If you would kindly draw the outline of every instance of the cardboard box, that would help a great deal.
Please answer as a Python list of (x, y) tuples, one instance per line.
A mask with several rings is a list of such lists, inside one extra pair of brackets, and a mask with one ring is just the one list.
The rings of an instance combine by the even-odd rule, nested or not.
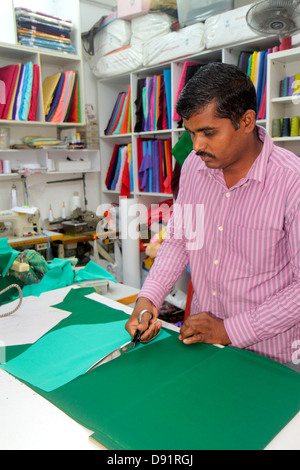
[(130, 19), (147, 14), (149, 12), (151, 0), (118, 0), (117, 4), (118, 10), (118, 18), (126, 19)]

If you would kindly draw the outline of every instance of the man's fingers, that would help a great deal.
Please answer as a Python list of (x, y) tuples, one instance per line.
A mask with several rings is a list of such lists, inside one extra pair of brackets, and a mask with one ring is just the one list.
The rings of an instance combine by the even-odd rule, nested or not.
[(155, 338), (159, 332), (161, 328), (162, 323), (158, 321), (158, 322), (155, 323), (150, 325), (148, 329), (143, 333), (141, 337), (141, 341), (144, 343), (148, 342)]
[(202, 334), (197, 334), (193, 335), (184, 339), (183, 338), (183, 343), (186, 344), (191, 344), (201, 342), (205, 342)]

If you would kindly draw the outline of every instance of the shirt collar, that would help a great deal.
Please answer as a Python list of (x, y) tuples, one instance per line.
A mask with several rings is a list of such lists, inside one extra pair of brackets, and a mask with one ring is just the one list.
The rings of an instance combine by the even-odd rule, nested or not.
[[(259, 139), (263, 142), (263, 147), (260, 153), (253, 164), (245, 178), (245, 180), (251, 179), (256, 180), (264, 184), (266, 173), (267, 166), (270, 155), (274, 146), (272, 139), (263, 127), (257, 125), (256, 127), (258, 134)], [(203, 161), (199, 157), (199, 170), (206, 170), (209, 174), (218, 178), (218, 174), (223, 176), (223, 169), (212, 169), (208, 168)]]

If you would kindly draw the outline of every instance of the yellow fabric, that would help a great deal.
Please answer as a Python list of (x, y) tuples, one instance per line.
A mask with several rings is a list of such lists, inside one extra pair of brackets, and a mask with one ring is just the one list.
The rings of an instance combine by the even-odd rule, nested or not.
[(48, 77), (44, 80), (43, 87), (43, 93), (44, 111), (45, 116), (49, 113), (52, 100), (55, 89), (61, 76), (61, 72), (56, 74)]

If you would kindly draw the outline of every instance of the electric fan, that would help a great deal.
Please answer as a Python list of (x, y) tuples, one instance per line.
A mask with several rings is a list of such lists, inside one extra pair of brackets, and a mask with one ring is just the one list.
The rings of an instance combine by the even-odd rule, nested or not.
[(290, 38), (294, 34), (300, 30), (300, 0), (263, 0), (251, 5), (246, 15), (246, 20), (248, 25), (254, 32), (265, 35), (278, 35), (282, 41), (287, 38)]

